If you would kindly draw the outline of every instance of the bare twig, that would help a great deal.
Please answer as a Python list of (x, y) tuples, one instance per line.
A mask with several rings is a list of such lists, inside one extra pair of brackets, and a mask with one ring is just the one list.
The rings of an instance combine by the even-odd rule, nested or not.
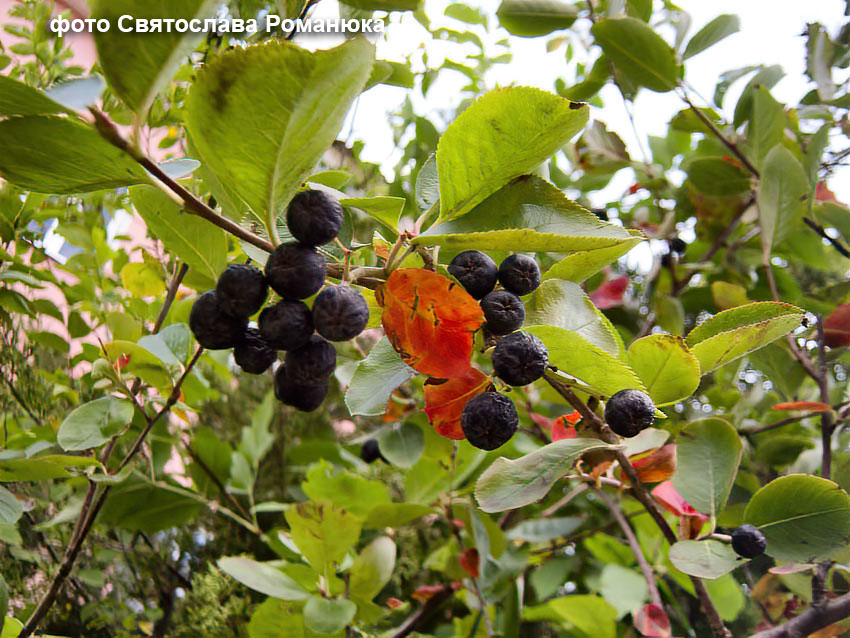
[(826, 601), (819, 605), (810, 605), (805, 611), (783, 624), (757, 633), (751, 638), (799, 638), (810, 635), (821, 629), (850, 616), (850, 592), (834, 599)]
[[(828, 382), (829, 378), (824, 331), (823, 317), (819, 315), (817, 319), (817, 330), (819, 374), (816, 380), (819, 388), (820, 400), (825, 403), (829, 404), (829, 393)], [(834, 429), (834, 415), (833, 410), (821, 413), (822, 455), (821, 477), (829, 479), (831, 474), (832, 450), (831, 440)]]
[(828, 241), (840, 254), (846, 258), (850, 259), (850, 249), (844, 246), (841, 241), (828, 235), (823, 226), (815, 222), (807, 217), (803, 217), (803, 222), (824, 239)]
[(8, 377), (4, 374), (2, 374), (3, 379), (13, 397), (37, 426), (42, 426), (41, 420), (33, 411), (17, 391)]
[(444, 602), (454, 595), (454, 589), (449, 585), (444, 585), (443, 588), (434, 594), (415, 612), (406, 620), (393, 635), (393, 638), (404, 638), (415, 632), (421, 625), (425, 623), (434, 616)]

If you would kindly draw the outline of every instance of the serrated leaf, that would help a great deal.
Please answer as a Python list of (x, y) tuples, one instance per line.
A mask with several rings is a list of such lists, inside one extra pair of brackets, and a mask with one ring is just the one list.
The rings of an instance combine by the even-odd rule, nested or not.
[(68, 414), (60, 426), (57, 435), (57, 441), (62, 448), (67, 451), (80, 451), (100, 446), (108, 441), (132, 420), (134, 408), (131, 400), (112, 397), (103, 397), (81, 405)]
[(641, 20), (629, 17), (599, 19), (593, 26), (591, 31), (596, 41), (602, 48), (605, 54), (624, 75), (635, 84), (657, 92), (667, 92), (676, 87), (679, 79), (679, 68), (675, 52), (651, 27)]
[(620, 243), (615, 245), (578, 251), (569, 255), (553, 265), (543, 275), (543, 279), (555, 278), (568, 280), (580, 283), (600, 271), (606, 266), (615, 262), (621, 257), (627, 253), (635, 246), (645, 239), (637, 232), (637, 236), (630, 239), (625, 239)]
[(358, 364), (345, 395), (345, 403), (351, 415), (380, 415), (386, 411), (388, 401), (392, 393), (397, 387), (413, 378), (416, 372), (405, 363), (395, 351), (387, 338), (383, 337), (379, 342), (375, 344), (367, 357)]
[(285, 516), (290, 528), (292, 540), (309, 564), (320, 573), (335, 573), (336, 569), (335, 564), (341, 562), (348, 551), (357, 541), (360, 535), (361, 527), (360, 520), (354, 515), (327, 502), (318, 503), (308, 502), (291, 505), (286, 511)]
[(728, 543), (710, 539), (701, 541), (691, 540), (679, 541), (670, 548), (669, 557), (672, 564), (680, 571), (686, 574), (700, 578), (709, 579), (716, 579), (728, 573), (743, 563)]
[(424, 435), (420, 427), (412, 423), (405, 423), (384, 433), (378, 439), (380, 452), (388, 462), (395, 466), (405, 469), (412, 467), (421, 457), (425, 447)]
[(740, 20), (737, 15), (727, 14), (721, 14), (713, 19), (698, 31), (690, 40), (687, 45), (683, 54), (683, 58), (687, 59), (701, 52), (740, 30)]
[(682, 338), (664, 334), (656, 334), (644, 337), (633, 342), (628, 349), (628, 360), (631, 367), (644, 384), (648, 393), (656, 405), (667, 405), (681, 401), (691, 396), (699, 386), (701, 374), (698, 360), (690, 351)]
[(343, 198), (339, 200), (340, 204), (358, 209), (384, 224), (397, 233), (398, 231), (398, 223), (406, 202), (405, 198), (400, 197), (382, 196), (375, 196), (373, 197)]
[(309, 468), (306, 479), (301, 485), (303, 492), (313, 501), (324, 501), (332, 503), (364, 520), (370, 511), (376, 506), (390, 503), (390, 499), (387, 486), (378, 481), (374, 481), (345, 470), (336, 472), (331, 464), (323, 460)]

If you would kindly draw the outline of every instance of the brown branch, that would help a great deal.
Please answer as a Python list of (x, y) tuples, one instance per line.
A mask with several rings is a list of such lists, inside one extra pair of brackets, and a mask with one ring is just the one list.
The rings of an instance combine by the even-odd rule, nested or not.
[[(829, 404), (829, 392), (828, 383), (829, 377), (826, 350), (823, 318), (819, 315), (817, 319), (817, 330), (819, 374), (816, 380), (819, 388), (820, 400), (825, 403)], [(831, 466), (832, 460), (831, 439), (834, 429), (834, 412), (830, 410), (821, 414), (822, 456), (821, 477), (829, 479), (831, 475)]]
[(740, 150), (735, 143), (726, 138), (722, 132), (717, 128), (713, 122), (702, 113), (684, 93), (680, 96), (683, 100), (701, 121), (712, 133), (720, 141), (734, 154), (753, 176), (760, 178), (759, 172)]
[(415, 632), (422, 624), (424, 624), (434, 616), (444, 602), (453, 596), (455, 590), (449, 585), (444, 585), (443, 588), (430, 597), (424, 604), (405, 621), (393, 635), (393, 638), (404, 638)]
[(821, 629), (850, 616), (850, 592), (834, 599), (826, 601), (819, 605), (812, 604), (805, 611), (783, 624), (754, 634), (751, 638), (800, 638), (808, 636)]
[(823, 226), (815, 222), (807, 217), (803, 217), (804, 223), (832, 245), (840, 254), (846, 258), (850, 259), (850, 250), (842, 244), (840, 240), (829, 236), (826, 232)]
[(172, 305), (175, 299), (180, 285), (188, 272), (189, 268), (187, 264), (182, 263), (169, 286), (163, 305), (153, 327), (152, 334), (158, 333), (163, 324)]
[(6, 374), (2, 374), (3, 379), (13, 397), (38, 427), (43, 425), (40, 418), (36, 416), (32, 410), (23, 398), (17, 391), (12, 383)]

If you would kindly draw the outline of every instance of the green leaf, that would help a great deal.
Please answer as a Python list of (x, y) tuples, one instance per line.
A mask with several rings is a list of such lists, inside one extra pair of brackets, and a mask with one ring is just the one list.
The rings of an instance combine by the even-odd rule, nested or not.
[(23, 509), (21, 503), (11, 492), (4, 488), (0, 487), (0, 524), (11, 525), (15, 524), (23, 514)]
[(689, 540), (676, 542), (670, 549), (669, 557), (672, 564), (680, 571), (686, 574), (700, 578), (709, 579), (716, 579), (730, 572), (743, 563), (728, 543), (715, 540), (705, 540), (701, 541)]
[(255, 608), (247, 625), (248, 638), (304, 638), (304, 620), (301, 611), (301, 605), (297, 605), (274, 598), (268, 598)]
[(744, 521), (757, 527), (763, 532), (767, 540), (766, 553), (782, 562), (813, 563), (830, 559), (844, 551), (850, 543), (850, 497), (836, 483), (819, 477), (795, 474), (775, 479), (759, 490), (752, 498), (745, 511)]
[(306, 481), (301, 484), (302, 491), (313, 501), (326, 501), (338, 506), (364, 520), (375, 505), (390, 504), (390, 498), (386, 484), (379, 481), (371, 480), (347, 471), (339, 471), (334, 474), (334, 466), (326, 461), (322, 460), (310, 468), (306, 475)]
[(475, 496), (482, 510), (489, 513), (515, 509), (536, 502), (545, 496), (557, 480), (566, 474), (578, 458), (586, 451), (598, 449), (611, 449), (611, 447), (597, 439), (572, 438), (560, 440), (546, 445), (517, 459), (509, 460), (501, 457), (491, 464), (480, 476), (475, 487)]
[(526, 608), (523, 615), (525, 620), (531, 621), (548, 620), (564, 624), (578, 631), (581, 638), (616, 638), (617, 634), (616, 621), (618, 611), (602, 598), (594, 595), (569, 595), (550, 600), (543, 604)]
[(421, 8), (423, 0), (341, 0), (343, 4), (360, 9), (375, 11), (414, 11)]
[(419, 209), (424, 212), (429, 210), (439, 202), (440, 197), (439, 184), (439, 180), (436, 161), (436, 154), (431, 154), (425, 162), (417, 175), (415, 186), (415, 197), (416, 203)]
[(171, 377), (164, 363), (155, 355), (140, 345), (127, 341), (118, 340), (105, 344), (103, 347), (111, 363), (123, 363), (122, 371), (136, 376), (156, 388), (166, 392), (171, 386)]
[(310, 630), (323, 635), (334, 634), (342, 630), (353, 620), (357, 610), (356, 604), (349, 600), (340, 598), (328, 599), (313, 595), (307, 601), (303, 610), (305, 627)]
[(381, 435), (378, 440), (380, 450), (385, 459), (393, 465), (405, 469), (412, 467), (421, 457), (425, 447), (424, 435), (420, 427), (412, 423), (405, 423)]
[(229, 478), (233, 451), (229, 444), (221, 439), (211, 427), (203, 426), (196, 429), (192, 438), (190, 446), (193, 453), (206, 468), (205, 471), (195, 460), (189, 467), (190, 473), (199, 490), (207, 494), (213, 495), (218, 493), (218, 487), (206, 470), (212, 473), (221, 485), (226, 485)]
[(281, 40), (246, 48), (237, 48), (222, 54), (206, 65), (194, 83), (187, 99), (186, 127), (202, 163), (216, 178), (216, 183), (208, 184), (220, 202), (234, 202), (238, 209), (229, 213), (238, 217), (249, 210), (269, 228), (275, 228), (277, 219), (304, 179), (310, 175), (341, 129), (346, 112), (367, 81), (374, 59), (374, 47), (362, 36), (331, 49), (313, 53)]
[(222, 557), (217, 562), (218, 567), (236, 580), (253, 590), (283, 600), (303, 601), (309, 598), (309, 593), (283, 572), (267, 564), (261, 563), (248, 558), (238, 557)]
[(465, 214), (513, 179), (530, 172), (550, 157), (584, 127), (588, 119), (589, 108), (544, 91), (529, 87), (511, 87), (488, 92), (462, 112), (443, 134), (438, 143), (437, 156), (441, 200), (440, 221), (452, 220)]
[(350, 591), (367, 600), (372, 600), (391, 579), (396, 564), (396, 546), (392, 539), (382, 536), (374, 540), (358, 554), (351, 567), (349, 585)]
[(413, 378), (417, 373), (403, 362), (386, 337), (383, 337), (372, 349), (367, 357), (358, 364), (345, 395), (345, 403), (352, 415), (379, 415), (385, 412), (392, 392), (399, 386)]
[(683, 54), (683, 58), (687, 59), (701, 52), (740, 30), (740, 20), (737, 15), (727, 14), (721, 14), (712, 20), (698, 31), (690, 40), (687, 45)]
[(130, 196), (136, 210), (145, 222), (150, 232), (160, 239), (168, 250), (191, 268), (194, 276), (202, 277), (207, 289), (213, 288), (217, 278), (227, 265), (227, 233), (205, 220), (182, 211), (165, 193), (154, 187), (140, 186), (130, 189)]
[(648, 589), (646, 581), (642, 575), (634, 570), (614, 563), (603, 566), (599, 584), (599, 590), (604, 599), (617, 610), (619, 619), (627, 614), (636, 612), (648, 599)]
[(752, 181), (750, 175), (730, 162), (717, 157), (701, 157), (690, 161), (684, 166), (690, 180), (697, 189), (702, 193), (713, 196), (728, 196), (749, 191), (752, 187)]
[(713, 517), (725, 508), (727, 499), (732, 488), (742, 456), (743, 447), (737, 431), (725, 420), (718, 418), (708, 418), (696, 421), (685, 427), (680, 433), (677, 439), (677, 467), (672, 479), (673, 483), (677, 490), (688, 503), (698, 511)]
[(388, 527), (400, 527), (420, 517), (430, 513), (434, 513), (434, 509), (428, 506), (414, 503), (391, 503), (387, 504), (379, 504), (372, 508), (364, 524), (364, 529), (382, 529)]
[(756, 302), (724, 311), (704, 321), (691, 331), (686, 339), (686, 343), (699, 361), (702, 374), (705, 375), (721, 366), (762, 347), (792, 331), (800, 325), (804, 314), (803, 310), (792, 305), (775, 302)]
[(69, 194), (145, 183), (150, 181), (144, 170), (126, 154), (102, 138), (89, 126), (81, 122), (56, 116), (29, 116), (11, 118), (0, 122), (0, 175), (10, 182), (26, 190), (55, 194)]
[(579, 380), (606, 396), (610, 396), (622, 389), (635, 389), (646, 390), (642, 382), (628, 364), (589, 342), (577, 333), (565, 330), (556, 326), (527, 326), (525, 331), (540, 338), (549, 351), (549, 363), (563, 373)]
[(308, 502), (292, 505), (287, 509), (285, 516), (291, 530), (292, 540), (309, 564), (320, 573), (336, 573), (335, 563), (340, 563), (347, 553), (359, 539), (361, 528), (360, 520), (353, 514), (327, 503)]
[(6, 617), (2, 627), (2, 632), (0, 632), (0, 638), (17, 638), (24, 625), (20, 621), (13, 617)]
[(774, 99), (767, 87), (760, 86), (753, 89), (753, 115), (747, 126), (747, 144), (750, 149), (756, 165), (761, 166), (764, 159), (768, 152), (777, 145), (781, 143), (784, 137), (785, 121), (784, 106)]
[(652, 334), (634, 341), (630, 346), (628, 352), (628, 360), (631, 367), (644, 384), (648, 393), (656, 405), (667, 405), (681, 401), (691, 396), (699, 385), (701, 376), (698, 360), (690, 351), (681, 337), (664, 334)]
[(530, 543), (545, 543), (563, 537), (568, 537), (586, 521), (583, 517), (573, 516), (571, 517), (557, 517), (530, 519), (521, 522), (507, 531), (505, 535), (508, 540), (522, 541)]
[(573, 281), (580, 283), (600, 271), (606, 266), (617, 261), (621, 257), (627, 253), (635, 246), (645, 240), (636, 230), (636, 235), (630, 239), (624, 239), (621, 243), (611, 246), (596, 248), (574, 252), (553, 265), (543, 275), (543, 279), (555, 278)]
[(632, 82), (656, 92), (667, 92), (676, 87), (679, 79), (679, 67), (674, 50), (646, 23), (638, 19), (629, 17), (599, 19), (593, 26), (591, 31), (596, 41), (618, 69)]
[(181, 490), (177, 491), (166, 489), (142, 481), (126, 482), (112, 489), (103, 508), (100, 521), (108, 526), (112, 526), (133, 531), (140, 531), (151, 533), (184, 525), (198, 516), (204, 505)]
[(758, 205), (761, 228), (762, 247), (765, 254), (769, 255), (772, 247), (782, 242), (799, 225), (806, 206), (807, 196), (812, 190), (805, 170), (790, 150), (780, 144), (771, 149), (766, 155), (762, 167), (758, 191)]
[(496, 13), (500, 23), (507, 31), (516, 36), (531, 37), (545, 35), (554, 31), (569, 28), (575, 22), (578, 12), (576, 5), (565, 0), (502, 0)]
[(615, 357), (619, 358), (624, 352), (624, 347), (616, 330), (605, 316), (601, 313), (578, 285), (570, 281), (555, 279), (545, 279), (526, 301), (526, 315), (525, 326), (542, 325), (553, 326), (577, 333), (589, 342)]
[(486, 16), (479, 10), (466, 4), (458, 2), (448, 5), (444, 11), (444, 15), (469, 24), (478, 24), (486, 27), (487, 23)]
[(100, 462), (95, 458), (82, 456), (62, 455), (48, 455), (43, 457), (29, 458), (19, 458), (0, 461), (0, 482), (14, 482), (37, 481), (58, 478), (65, 478), (73, 475), (67, 469), (100, 466)]
[(23, 83), (17, 81), (8, 76), (0, 75), (0, 116), (25, 116), (57, 114), (65, 111), (64, 107), (48, 97), (43, 93)]
[(119, 18), (123, 15), (129, 15), (136, 19), (202, 19), (214, 16), (217, 4), (214, 0), (149, 0), (143, 3), (136, 0), (96, 0), (92, 7), (92, 19), (107, 19), (113, 27), (106, 32), (94, 31), (94, 38), (101, 66), (112, 90), (133, 110), (143, 118), (158, 94), (170, 81), (177, 69), (184, 63), (189, 62), (189, 54), (204, 37), (204, 33), (180, 32), (176, 31), (141, 35), (132, 31), (125, 33), (118, 28)]
[(166, 287), (160, 271), (147, 263), (143, 262), (133, 262), (125, 265), (121, 270), (120, 275), (123, 286), (135, 297), (153, 297), (165, 292)]
[[(750, 70), (759, 69), (757, 73), (750, 79), (742, 92), (736, 105), (733, 117), (733, 126), (736, 128), (750, 118), (752, 113), (753, 97), (754, 91), (759, 87), (764, 87), (770, 89), (783, 77), (784, 73), (780, 65), (774, 65), (769, 67), (750, 67), (739, 71), (744, 71), (744, 74)], [(716, 100), (715, 101), (720, 107), (720, 102)], [(720, 82), (717, 89), (720, 89)]]
[(373, 197), (343, 198), (339, 200), (340, 204), (358, 209), (366, 213), (384, 224), (398, 234), (398, 223), (406, 202), (405, 198), (400, 197), (380, 196)]
[(108, 441), (131, 422), (134, 410), (132, 402), (127, 399), (120, 399), (113, 397), (104, 397), (84, 404), (73, 410), (62, 422), (57, 433), (57, 441), (62, 448), (67, 451), (80, 451), (100, 446)]
[(412, 241), (416, 244), (445, 246), (453, 250), (471, 249), (533, 252), (542, 251), (580, 251), (617, 246), (634, 239), (623, 227), (602, 221), (589, 211), (567, 198), (557, 187), (536, 176), (523, 176), (502, 188), (461, 218), (437, 223)]

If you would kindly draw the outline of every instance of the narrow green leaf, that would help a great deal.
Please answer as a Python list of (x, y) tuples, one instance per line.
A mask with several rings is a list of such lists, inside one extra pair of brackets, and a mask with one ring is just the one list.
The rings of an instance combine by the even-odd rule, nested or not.
[(573, 516), (571, 517), (557, 517), (530, 519), (521, 522), (506, 532), (506, 539), (515, 540), (531, 543), (545, 543), (562, 537), (566, 537), (580, 527), (585, 521), (583, 517)]
[(747, 126), (747, 144), (755, 161), (756, 166), (761, 167), (763, 161), (768, 152), (784, 139), (785, 115), (783, 105), (774, 99), (766, 86), (755, 87), (753, 94), (753, 115)]
[(682, 338), (664, 334), (647, 335), (631, 343), (628, 352), (628, 360), (631, 367), (644, 384), (655, 405), (667, 405), (681, 401), (691, 396), (699, 386), (701, 374), (698, 360), (690, 351)]
[(301, 601), (309, 598), (309, 593), (283, 572), (269, 565), (246, 558), (238, 557), (222, 557), (217, 562), (218, 567), (226, 573), (249, 588), (269, 596), (283, 600)]
[(715, 540), (705, 540), (701, 541), (689, 540), (676, 542), (670, 549), (669, 557), (672, 564), (679, 570), (686, 574), (700, 578), (709, 579), (716, 579), (730, 572), (743, 563), (728, 543)]
[(618, 69), (632, 82), (656, 92), (667, 92), (676, 87), (679, 80), (679, 68), (675, 52), (651, 27), (641, 20), (629, 17), (599, 19), (593, 26), (591, 31), (596, 41)]
[(701, 52), (740, 30), (740, 20), (737, 15), (727, 14), (721, 14), (712, 20), (698, 31), (690, 40), (687, 45), (683, 54), (683, 58), (687, 59)]
[(782, 242), (799, 225), (807, 205), (806, 200), (812, 189), (809, 183), (805, 170), (790, 150), (780, 144), (771, 149), (764, 158), (758, 192), (758, 205), (761, 228), (762, 251), (769, 255), (772, 247)]

